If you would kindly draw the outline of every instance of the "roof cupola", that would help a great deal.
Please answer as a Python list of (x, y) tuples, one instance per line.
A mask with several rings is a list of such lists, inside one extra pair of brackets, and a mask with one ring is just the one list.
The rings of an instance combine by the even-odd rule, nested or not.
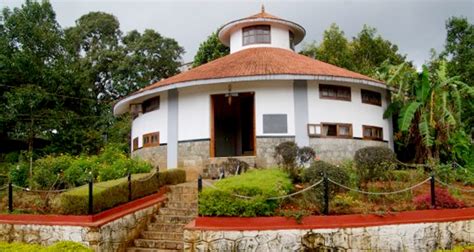
[(294, 50), (294, 46), (301, 42), (305, 35), (305, 29), (300, 25), (291, 21), (285, 20), (265, 12), (265, 8), (262, 4), (261, 12), (248, 17), (232, 21), (226, 24), (219, 29), (218, 34), (220, 41), (224, 44), (230, 47), (230, 52), (233, 53), (247, 48), (260, 47), (273, 47)]

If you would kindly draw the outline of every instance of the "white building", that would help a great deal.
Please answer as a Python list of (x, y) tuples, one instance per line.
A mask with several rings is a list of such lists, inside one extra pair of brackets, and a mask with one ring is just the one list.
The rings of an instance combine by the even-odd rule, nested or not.
[(296, 141), (299, 146), (312, 146), (320, 159), (334, 161), (351, 158), (356, 150), (366, 146), (393, 146), (391, 121), (383, 118), (383, 113), (389, 102), (387, 86), (378, 80), (297, 54), (293, 49), (305, 36), (305, 28), (295, 23), (270, 15), (262, 9), (261, 13), (227, 23), (218, 32), (221, 42), (231, 47), (229, 55), (151, 85), (117, 102), (113, 109), (116, 115), (130, 111), (134, 118), (132, 128), (132, 153), (149, 160), (163, 168), (183, 168), (197, 172), (222, 157), (242, 157), (252, 164), (262, 167), (273, 165), (273, 149), (279, 143), (285, 141)]

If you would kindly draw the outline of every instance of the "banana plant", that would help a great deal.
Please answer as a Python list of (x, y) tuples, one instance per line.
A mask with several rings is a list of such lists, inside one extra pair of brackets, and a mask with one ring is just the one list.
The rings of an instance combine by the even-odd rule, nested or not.
[[(445, 144), (451, 134), (455, 131), (460, 128), (461, 120), (461, 109), (463, 96), (474, 96), (474, 88), (470, 87), (466, 84), (460, 81), (458, 76), (450, 77), (447, 74), (447, 66), (445, 61), (440, 61), (438, 68), (430, 71), (427, 66), (423, 66), (422, 71), (412, 83), (399, 84), (398, 92), (394, 94), (395, 98), (385, 111), (384, 117), (392, 116), (396, 112), (398, 112), (398, 122), (399, 130), (403, 133), (411, 136), (418, 148), (424, 148), (429, 159), (438, 157), (440, 145)], [(395, 71), (393, 75), (387, 77), (387, 84), (391, 85), (393, 80), (398, 79), (397, 75), (401, 74), (401, 71)], [(403, 68), (403, 64), (397, 67), (399, 70)], [(404, 89), (405, 84), (411, 88)], [(418, 138), (420, 142), (416, 142)]]

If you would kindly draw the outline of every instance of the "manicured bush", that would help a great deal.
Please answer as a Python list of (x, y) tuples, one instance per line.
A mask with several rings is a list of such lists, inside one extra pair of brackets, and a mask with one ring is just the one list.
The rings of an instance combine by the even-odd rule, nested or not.
[[(323, 178), (325, 172), (328, 178), (341, 184), (347, 184), (349, 177), (345, 169), (341, 167), (333, 165), (329, 163), (322, 161), (314, 161), (309, 168), (303, 169), (302, 179), (304, 183), (313, 184), (319, 181)], [(323, 199), (324, 195), (323, 186), (323, 182), (321, 184), (315, 187), (311, 190), (307, 192), (308, 198), (315, 200), (313, 203), (322, 207)], [(329, 191), (330, 195), (334, 195), (342, 190), (339, 186), (329, 183)]]
[(300, 178), (301, 169), (314, 159), (316, 154), (312, 148), (308, 147), (299, 148), (296, 143), (289, 141), (281, 143), (275, 147), (274, 157), (277, 164), (281, 167), (289, 174), (293, 181), (299, 182)]
[[(199, 197), (199, 214), (207, 216), (264, 216), (273, 215), (280, 202), (279, 200), (265, 200), (269, 197), (281, 196), (289, 193), (292, 188), (292, 183), (287, 173), (277, 169), (265, 169), (263, 170), (251, 170), (248, 172), (240, 175), (227, 178), (219, 181), (213, 185), (219, 189), (208, 187), (203, 190)], [(245, 199), (234, 196), (235, 194), (252, 197), (251, 199)]]
[(48, 189), (54, 186), (58, 187), (63, 181), (62, 176), (63, 173), (70, 168), (71, 164), (74, 160), (72, 156), (68, 155), (61, 155), (56, 157), (52, 156), (47, 156), (43, 158), (36, 160), (34, 164), (33, 176), (33, 180), (35, 187)]
[[(183, 170), (175, 169), (173, 170), (149, 174), (136, 174), (132, 175), (132, 198), (135, 199), (143, 197), (157, 192), (161, 186), (165, 185), (174, 184), (185, 182), (185, 171)], [(128, 181), (126, 177), (124, 178), (97, 183), (94, 184), (93, 197), (93, 209), (95, 213), (114, 207), (114, 206), (128, 202)], [(88, 210), (88, 185), (85, 185), (61, 194), (59, 201), (59, 207), (58, 211), (63, 214), (77, 214), (75, 215), (87, 214)]]
[[(435, 188), (435, 192), (436, 198), (435, 196), (436, 207), (441, 208), (461, 208), (465, 207), (465, 204), (461, 201), (457, 199), (454, 198), (447, 190), (439, 188)], [(418, 209), (427, 209), (431, 208), (431, 193), (427, 193), (425, 194), (420, 195), (413, 199), (413, 202), (417, 210)]]
[(70, 241), (62, 241), (54, 244), (50, 246), (46, 247), (36, 244), (16, 243), (18, 242), (12, 243), (0, 242), (0, 251), (5, 252), (92, 252), (93, 250), (79, 243), (74, 242)]
[(393, 151), (386, 147), (367, 147), (357, 150), (354, 156), (354, 160), (357, 171), (358, 176), (360, 181), (363, 185), (370, 181), (385, 180), (387, 179), (388, 171), (392, 170), (396, 168), (396, 157)]

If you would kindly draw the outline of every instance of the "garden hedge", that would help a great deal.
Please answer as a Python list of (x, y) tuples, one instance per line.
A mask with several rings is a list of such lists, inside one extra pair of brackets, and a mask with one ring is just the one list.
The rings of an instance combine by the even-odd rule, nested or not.
[(74, 242), (70, 241), (61, 241), (47, 247), (42, 246), (37, 244), (33, 244), (19, 243), (18, 242), (12, 243), (0, 242), (0, 251), (5, 252), (92, 252), (93, 250), (79, 243)]
[[(176, 169), (171, 170), (157, 173), (137, 174), (132, 175), (132, 198), (135, 199), (143, 197), (157, 192), (162, 185), (170, 185), (185, 182), (186, 175), (184, 170)], [(97, 183), (94, 184), (93, 191), (93, 212), (97, 213), (121, 204), (128, 202), (128, 181), (126, 177), (124, 178)], [(66, 214), (83, 215), (88, 213), (88, 185), (84, 185), (61, 194), (59, 201), (59, 213)]]
[[(240, 175), (227, 178), (219, 181), (214, 184), (218, 189), (208, 187), (203, 190), (199, 197), (199, 214), (206, 216), (264, 216), (273, 215), (281, 200), (265, 200), (269, 197), (280, 196), (288, 194), (292, 188), (292, 184), (288, 174), (281, 170), (277, 169), (266, 169), (264, 170), (252, 170), (246, 173)], [(232, 194), (237, 194), (252, 197), (251, 199), (238, 198)]]

